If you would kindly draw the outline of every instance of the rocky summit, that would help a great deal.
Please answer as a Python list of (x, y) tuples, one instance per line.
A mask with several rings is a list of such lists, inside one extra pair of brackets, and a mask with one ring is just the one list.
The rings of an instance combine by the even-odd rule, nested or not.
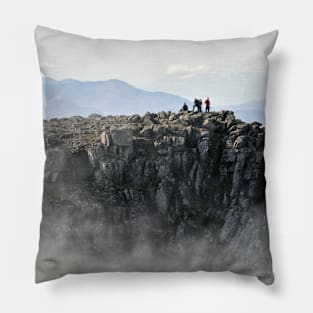
[(44, 120), (44, 134), (46, 149), (46, 158), (43, 205), (43, 220), (41, 226), (41, 248), (38, 257), (37, 281), (43, 280), (40, 273), (49, 270), (53, 279), (62, 275), (75, 267), (75, 272), (118, 271), (192, 271), (196, 270), (215, 271), (230, 270), (234, 272), (257, 276), (266, 283), (271, 283), (273, 279), (270, 253), (268, 247), (268, 234), (264, 191), (265, 187), (263, 149), (264, 145), (264, 129), (260, 123), (246, 123), (237, 119), (231, 111), (209, 113), (171, 112), (148, 113), (144, 115), (118, 116), (102, 116), (94, 114), (86, 118), (76, 117)]

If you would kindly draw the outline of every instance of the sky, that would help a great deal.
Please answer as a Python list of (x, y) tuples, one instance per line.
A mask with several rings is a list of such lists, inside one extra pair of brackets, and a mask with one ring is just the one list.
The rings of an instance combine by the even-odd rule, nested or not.
[(268, 63), (267, 56), (271, 51), (275, 42), (277, 33), (273, 32), (255, 38), (208, 41), (185, 41), (159, 40), (153, 41), (101, 40), (91, 39), (66, 33), (39, 26), (36, 30), (36, 40), (38, 49), (40, 68), (43, 75), (57, 80), (72, 79), (83, 81), (103, 81), (111, 79), (117, 79), (122, 80), (134, 86), (150, 91), (163, 91), (192, 100), (196, 97), (204, 98), (209, 96), (213, 104), (241, 104), (261, 101), (265, 99), (266, 92)]

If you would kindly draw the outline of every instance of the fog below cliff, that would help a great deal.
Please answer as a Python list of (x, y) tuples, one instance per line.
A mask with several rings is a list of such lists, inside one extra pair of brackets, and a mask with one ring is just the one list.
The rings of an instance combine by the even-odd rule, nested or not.
[(67, 273), (106, 271), (192, 271), (196, 270), (219, 271), (225, 270), (257, 276), (268, 284), (273, 280), (268, 240), (264, 190), (265, 186), (263, 150), (264, 142), (264, 128), (258, 123), (247, 124), (237, 119), (231, 111), (192, 114), (186, 112), (174, 113), (164, 112), (125, 116), (108, 116), (92, 115), (88, 118), (74, 117), (44, 121), (44, 132), (46, 147), (46, 158), (40, 249), (37, 261), (37, 282), (59, 277)]

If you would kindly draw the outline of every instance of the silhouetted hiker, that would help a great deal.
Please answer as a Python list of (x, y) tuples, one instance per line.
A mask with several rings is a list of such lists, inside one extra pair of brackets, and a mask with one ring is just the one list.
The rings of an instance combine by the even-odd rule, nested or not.
[(205, 112), (210, 112), (210, 107), (211, 103), (210, 102), (209, 97), (207, 97), (204, 102), (205, 104)]
[(182, 108), (182, 111), (188, 111), (188, 107), (186, 103), (185, 102)]
[(202, 102), (201, 98), (200, 100), (196, 98), (194, 99), (193, 112), (195, 112), (195, 107), (197, 110), (197, 112), (201, 112), (202, 111), (201, 108)]
[(203, 103), (201, 97), (199, 100), (199, 107), (198, 112), (202, 112), (202, 105)]

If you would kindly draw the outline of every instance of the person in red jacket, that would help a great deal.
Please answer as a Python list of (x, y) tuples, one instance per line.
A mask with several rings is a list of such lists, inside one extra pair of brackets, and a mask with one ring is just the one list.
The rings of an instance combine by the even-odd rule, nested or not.
[(205, 104), (205, 112), (210, 112), (210, 107), (211, 103), (210, 102), (209, 97), (207, 97), (204, 102)]

